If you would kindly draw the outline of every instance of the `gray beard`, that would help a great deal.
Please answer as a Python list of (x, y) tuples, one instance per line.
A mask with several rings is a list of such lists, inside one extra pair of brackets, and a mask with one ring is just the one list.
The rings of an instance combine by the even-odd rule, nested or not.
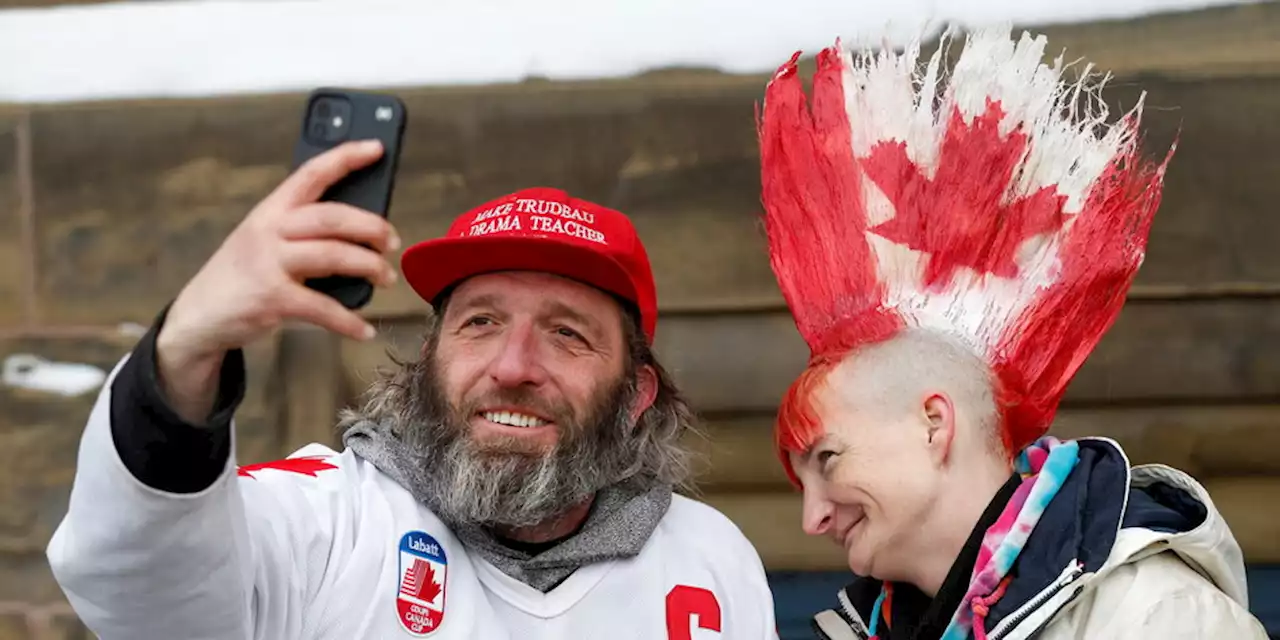
[[(625, 376), (601, 390), (590, 408), (577, 412), (510, 389), (497, 398), (547, 414), (560, 428), (556, 446), (534, 448), (523, 438), (473, 440), (469, 418), (475, 414), (474, 402), (455, 407), (446, 400), (432, 366), (434, 349), (428, 349), (418, 361), (402, 363), (400, 371), (375, 383), (361, 411), (343, 411), (339, 425), (345, 446), (399, 484), (434, 513), (469, 550), (509, 576), (546, 593), (582, 566), (638, 555), (670, 506), (673, 485), (686, 467), (684, 456), (676, 445), (656, 439), (630, 418), (636, 395), (634, 376)], [(501, 530), (546, 523), (590, 498), (591, 507), (579, 530), (550, 549), (535, 552), (509, 547), (498, 535)], [(688, 417), (677, 397), (666, 411), (676, 423)]]
[(556, 444), (548, 450), (531, 449), (523, 438), (487, 438), (480, 442), (472, 437), (469, 419), (475, 412), (469, 407), (454, 407), (445, 397), (428, 365), (407, 417), (413, 418), (400, 427), (406, 446), (417, 462), (417, 479), (435, 514), (451, 526), (469, 525), (490, 528), (530, 527), (543, 523), (586, 501), (602, 489), (634, 475), (641, 466), (634, 447), (627, 445), (628, 435), (634, 427), (629, 411), (635, 396), (633, 381), (624, 379), (604, 390), (594, 405), (580, 418), (563, 408), (556, 411), (517, 391), (502, 393), (502, 399), (513, 404), (536, 407), (553, 414), (559, 432)]

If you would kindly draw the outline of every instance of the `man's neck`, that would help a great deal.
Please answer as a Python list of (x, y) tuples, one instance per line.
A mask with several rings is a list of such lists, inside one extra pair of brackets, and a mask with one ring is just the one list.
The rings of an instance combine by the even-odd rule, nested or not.
[(501, 538), (517, 542), (535, 544), (558, 540), (570, 536), (582, 526), (590, 512), (595, 497), (586, 500), (572, 507), (558, 515), (542, 523), (526, 527), (500, 527), (495, 529), (495, 533)]
[(910, 564), (918, 569), (909, 581), (931, 598), (936, 596), (974, 528), (993, 499), (1008, 480), (1012, 470), (993, 466), (984, 469), (970, 477), (948, 484), (956, 489), (940, 501), (932, 526), (922, 527), (921, 531), (926, 533), (919, 548), (912, 551), (915, 560)]

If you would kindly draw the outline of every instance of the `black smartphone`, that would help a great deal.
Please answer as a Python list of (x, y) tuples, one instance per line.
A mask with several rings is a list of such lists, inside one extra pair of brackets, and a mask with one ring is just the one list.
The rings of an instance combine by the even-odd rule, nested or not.
[[(385, 152), (374, 164), (351, 173), (332, 186), (322, 195), (321, 200), (341, 202), (387, 217), (394, 187), (407, 113), (404, 104), (395, 96), (333, 88), (320, 88), (309, 95), (303, 116), (301, 133), (294, 151), (293, 166), (295, 170), (311, 158), (349, 140), (379, 139)], [(308, 287), (331, 296), (351, 310), (366, 306), (373, 295), (374, 287), (367, 279), (345, 276), (331, 276), (306, 280)]]

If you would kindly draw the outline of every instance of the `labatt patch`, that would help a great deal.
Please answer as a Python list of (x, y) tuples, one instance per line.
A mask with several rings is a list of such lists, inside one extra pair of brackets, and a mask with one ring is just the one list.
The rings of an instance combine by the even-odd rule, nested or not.
[(432, 536), (420, 531), (410, 531), (401, 538), (399, 549), (399, 582), (396, 602), (398, 617), (405, 630), (417, 637), (426, 637), (438, 630), (443, 621), (445, 609), (447, 561), (444, 549)]

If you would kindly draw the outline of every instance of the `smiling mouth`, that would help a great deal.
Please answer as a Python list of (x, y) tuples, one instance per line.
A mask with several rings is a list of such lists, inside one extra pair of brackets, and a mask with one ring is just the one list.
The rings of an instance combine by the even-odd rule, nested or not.
[(519, 428), (535, 428), (547, 426), (551, 423), (543, 418), (526, 413), (515, 411), (505, 410), (501, 411), (480, 411), (479, 416), (492, 423), (506, 427)]
[(855, 528), (865, 520), (865, 514), (857, 519), (840, 533), (838, 534), (836, 542), (843, 548), (848, 548), (849, 539), (854, 528)]

